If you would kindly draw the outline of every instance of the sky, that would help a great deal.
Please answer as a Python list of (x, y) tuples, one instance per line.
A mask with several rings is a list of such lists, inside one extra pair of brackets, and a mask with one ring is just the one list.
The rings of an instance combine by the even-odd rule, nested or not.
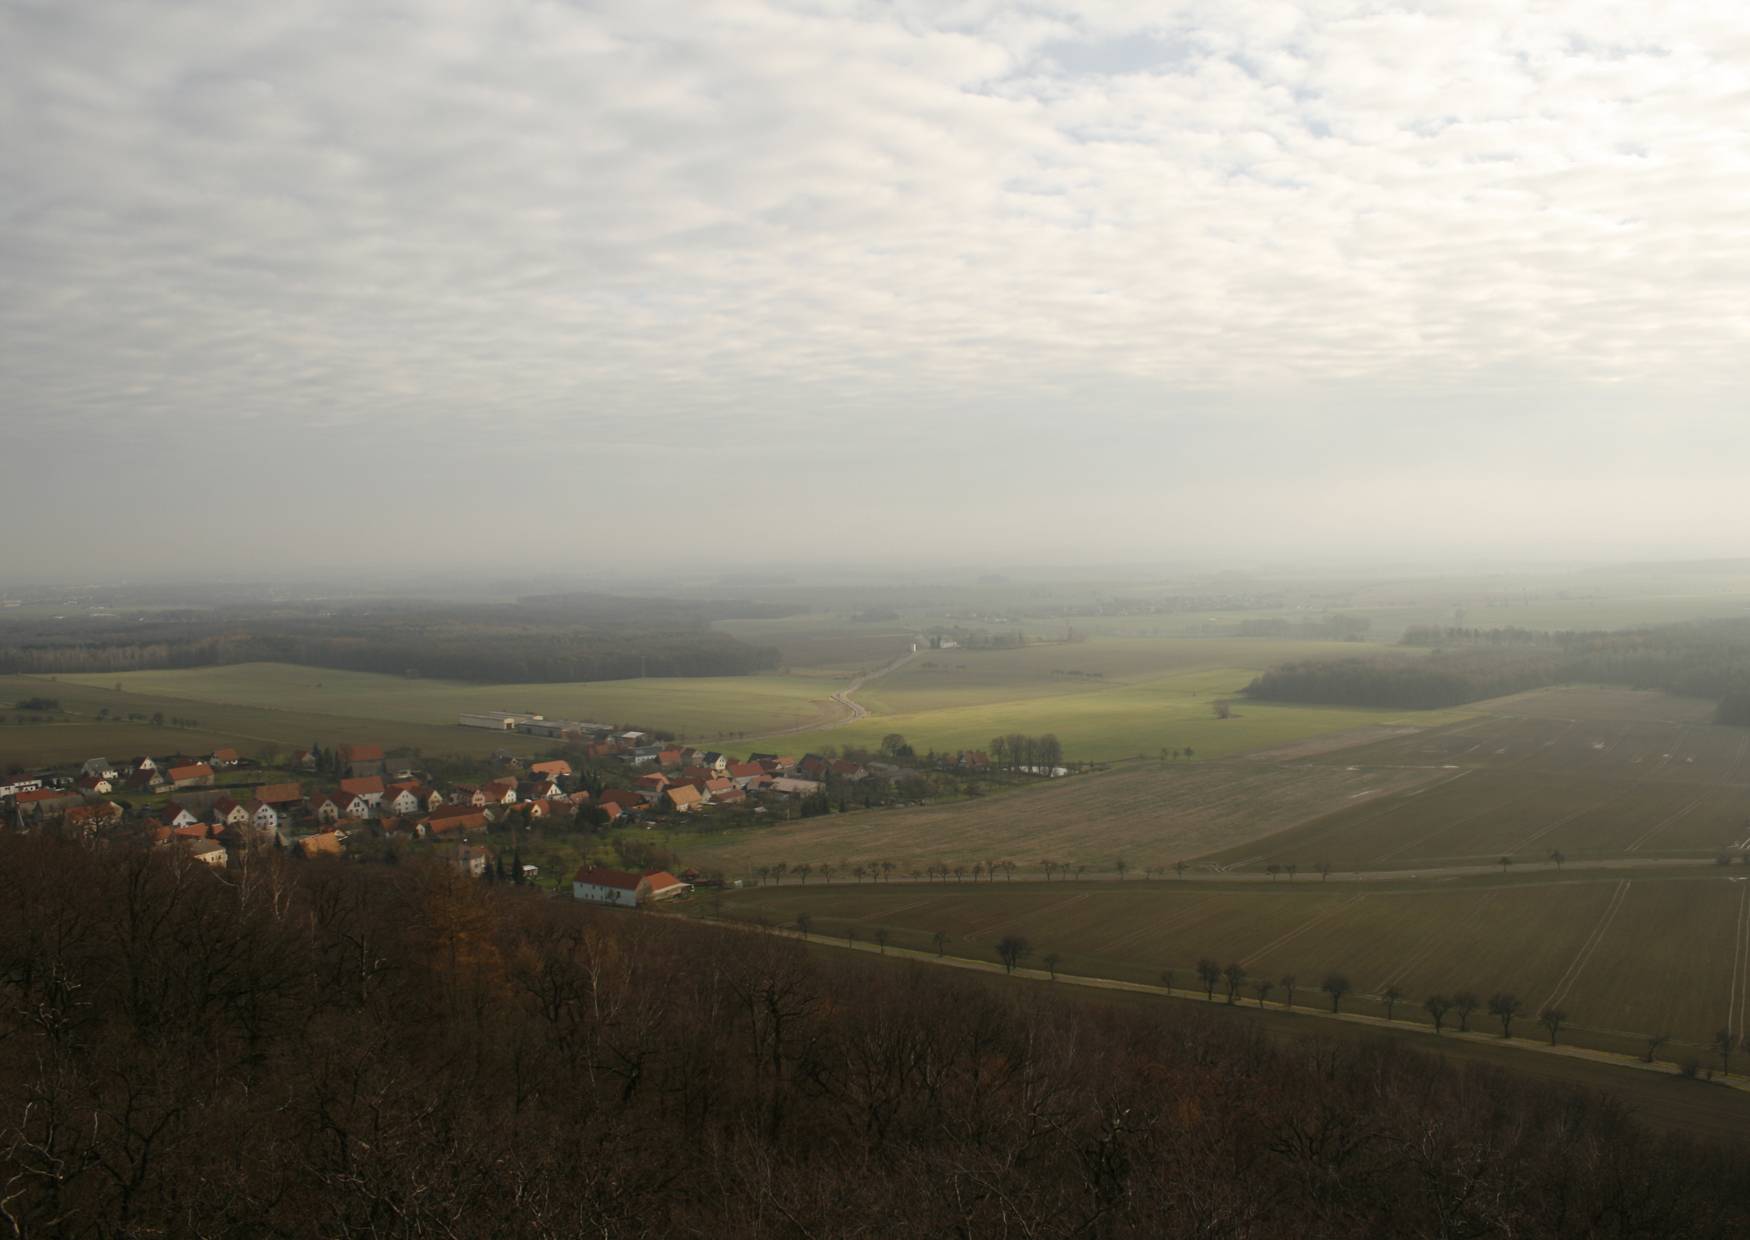
[(1627, 557), (1750, 554), (1750, 17), (1740, 3), (1481, 0), (1463, 3), (1106, 3), (436, 0), (0, 0), (0, 576), (384, 567), (869, 563), (1438, 554)]

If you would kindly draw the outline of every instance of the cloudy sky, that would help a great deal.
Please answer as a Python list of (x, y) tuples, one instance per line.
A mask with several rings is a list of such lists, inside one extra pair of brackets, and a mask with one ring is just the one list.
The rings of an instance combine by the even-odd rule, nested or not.
[(1358, 549), (1616, 555), (1750, 551), (1750, 16), (1735, 2), (1178, 3), (423, 0), (0, 0), (0, 517), (0, 571), (416, 561), (593, 563), (618, 557), (780, 559), (800, 548), (871, 559), (1323, 554)]

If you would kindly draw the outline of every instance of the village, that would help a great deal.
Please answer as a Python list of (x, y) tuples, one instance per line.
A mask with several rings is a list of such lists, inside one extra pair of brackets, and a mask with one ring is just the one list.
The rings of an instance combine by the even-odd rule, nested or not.
[[(751, 753), (744, 758), (688, 745), (652, 743), (649, 733), (506, 712), (462, 717), (462, 726), (493, 726), (563, 740), (571, 757), (526, 758), (500, 751), (485, 778), (440, 779), (413, 755), (388, 752), (381, 744), (351, 742), (296, 751), (273, 768), (228, 746), (203, 754), (140, 755), (119, 761), (94, 756), (75, 767), (9, 775), (0, 786), (0, 813), (14, 830), (56, 828), (88, 838), (130, 835), (219, 869), (242, 865), (251, 849), (277, 849), (297, 858), (392, 859), (398, 846), (436, 858), (472, 878), (558, 885), (522, 859), (519, 842), (543, 828), (604, 833), (614, 829), (684, 825), (733, 814), (738, 822), (776, 820), (846, 809), (858, 788), (865, 806), (876, 789), (884, 801), (898, 788), (921, 795), (917, 772), (897, 763), (815, 754)], [(585, 902), (629, 907), (686, 895), (699, 883), (718, 880), (687, 869), (678, 877), (661, 868), (615, 869), (586, 860), (573, 875), (571, 895)], [(978, 774), (991, 766), (983, 752), (963, 752), (932, 761), (961, 773)]]

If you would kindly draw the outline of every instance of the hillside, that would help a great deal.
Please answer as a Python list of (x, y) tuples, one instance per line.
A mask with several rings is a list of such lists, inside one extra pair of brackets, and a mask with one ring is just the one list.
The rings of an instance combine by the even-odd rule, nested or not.
[(662, 915), (601, 912), (462, 880), (444, 868), (292, 864), (264, 855), (229, 881), (164, 854), (12, 836), (0, 841), (0, 1178), (4, 1213), (16, 1234), (668, 1236), (1030, 1236), (1295, 1235), (1736, 1236), (1750, 1224), (1750, 1179), (1736, 1150), (1652, 1134), (1611, 1103), (1363, 1042), (1275, 1041), (1182, 1011), (1091, 1005), (1012, 979), (950, 980), (931, 968), (815, 958), (793, 940), (696, 926)]

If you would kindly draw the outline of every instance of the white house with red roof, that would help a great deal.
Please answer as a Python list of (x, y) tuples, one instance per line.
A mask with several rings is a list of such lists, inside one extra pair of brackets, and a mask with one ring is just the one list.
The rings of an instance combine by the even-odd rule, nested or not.
[(690, 890), (690, 886), (664, 870), (639, 873), (585, 865), (575, 873), (573, 885), (573, 898), (586, 902), (624, 907), (636, 907), (640, 904), (681, 895)]

